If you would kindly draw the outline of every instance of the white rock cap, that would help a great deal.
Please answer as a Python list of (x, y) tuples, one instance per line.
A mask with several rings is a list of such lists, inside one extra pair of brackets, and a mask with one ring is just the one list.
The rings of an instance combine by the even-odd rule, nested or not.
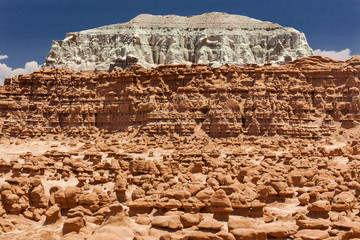
[(143, 14), (139, 15), (127, 23), (114, 24), (78, 32), (68, 33), (65, 39), (61, 41), (54, 41), (45, 63), (44, 67), (66, 67), (77, 70), (105, 70), (116, 67), (126, 68), (134, 64), (140, 64), (146, 67), (152, 67), (161, 64), (184, 63), (188, 64), (195, 63), (203, 63), (221, 65), (226, 63), (237, 64), (246, 64), (250, 63), (261, 64), (267, 63), (280, 64), (300, 57), (312, 55), (313, 51), (308, 45), (304, 34), (292, 28), (284, 27), (274, 23), (262, 21), (244, 16), (215, 12), (188, 17), (173, 15), (157, 15)]

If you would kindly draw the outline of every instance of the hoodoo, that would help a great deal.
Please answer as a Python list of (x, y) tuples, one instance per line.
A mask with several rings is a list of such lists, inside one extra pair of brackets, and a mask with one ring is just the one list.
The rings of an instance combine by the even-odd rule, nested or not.
[(63, 41), (54, 41), (45, 63), (45, 67), (65, 67), (75, 70), (107, 70), (114, 67), (126, 68), (134, 64), (139, 64), (145, 67), (152, 67), (162, 64), (185, 63), (205, 63), (211, 65), (221, 65), (226, 63), (235, 64), (263, 64), (269, 62), (276, 64), (290, 61), (300, 57), (309, 56), (314, 53), (308, 45), (304, 34), (290, 27), (283, 27), (277, 24), (258, 20), (244, 16), (214, 12), (188, 17), (172, 15), (161, 16), (146, 14), (139, 15), (129, 22), (105, 26), (84, 31), (68, 33)]

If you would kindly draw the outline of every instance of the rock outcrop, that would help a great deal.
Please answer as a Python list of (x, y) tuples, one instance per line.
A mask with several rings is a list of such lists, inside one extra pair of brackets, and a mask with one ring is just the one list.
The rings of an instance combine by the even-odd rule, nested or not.
[[(314, 139), (337, 131), (339, 126), (345, 129), (350, 129), (356, 126), (360, 120), (358, 112), (360, 107), (359, 96), (360, 81), (359, 58), (355, 57), (345, 62), (314, 56), (296, 60), (284, 65), (278, 66), (265, 65), (225, 66), (214, 68), (200, 64), (186, 65), (170, 65), (147, 69), (137, 65), (125, 70), (89, 72), (76, 72), (65, 69), (47, 70), (39, 70), (31, 74), (5, 80), (5, 86), (0, 89), (0, 120), (0, 128), (3, 134), (14, 136), (24, 135), (39, 136), (44, 134), (62, 132), (71, 135), (87, 135), (100, 131), (115, 131), (128, 132), (135, 131), (139, 134), (152, 136), (176, 133), (181, 136), (190, 136), (200, 131), (212, 137), (236, 137), (242, 135), (278, 135)], [(140, 168), (130, 165), (131, 174), (147, 173), (155, 174), (154, 166), (141, 160), (136, 160), (145, 166)], [(98, 158), (96, 154), (88, 153), (89, 160), (96, 164)], [(193, 165), (192, 172), (201, 171), (201, 161)]]
[(360, 170), (359, 113), (360, 58), (356, 56), (344, 62), (313, 56), (296, 60), (280, 66), (258, 65), (210, 67), (203, 64), (159, 66), (150, 70), (136, 65), (126, 70), (79, 72), (66, 69), (44, 70), (6, 80), (4, 86), (0, 87), (0, 144), (0, 236), (5, 239), (217, 239), (359, 239), (360, 235)]
[(312, 50), (308, 45), (304, 34), (290, 27), (283, 27), (277, 24), (262, 21), (243, 16), (215, 12), (196, 16), (186, 17), (173, 15), (159, 16), (144, 14), (138, 16), (126, 23), (110, 25), (84, 31), (68, 33), (63, 41), (54, 41), (45, 63), (45, 67), (64, 67), (76, 70), (106, 70), (116, 67), (126, 68), (134, 64), (139, 64), (145, 67), (153, 67), (161, 64), (198, 63), (221, 65), (226, 63), (237, 64), (263, 64), (268, 62), (276, 64), (290, 61), (300, 57), (308, 56), (313, 54)]

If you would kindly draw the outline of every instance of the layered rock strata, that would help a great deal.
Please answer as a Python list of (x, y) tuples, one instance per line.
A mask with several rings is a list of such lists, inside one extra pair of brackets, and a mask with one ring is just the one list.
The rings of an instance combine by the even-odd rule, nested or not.
[(0, 238), (5, 239), (127, 239), (131, 240), (176, 239), (216, 239), (220, 240), (247, 239), (358, 239), (360, 235), (359, 201), (360, 197), (360, 143), (358, 139), (360, 128), (358, 124), (360, 75), (360, 57), (355, 57), (343, 62), (320, 57), (307, 57), (276, 67), (269, 65), (226, 66), (213, 68), (200, 64), (163, 66), (150, 69), (134, 66), (126, 70), (87, 72), (77, 72), (65, 69), (43, 70), (6, 80), (1, 88), (0, 179)]
[(54, 41), (45, 63), (45, 67), (64, 67), (76, 70), (106, 70), (116, 67), (126, 68), (134, 64), (139, 64), (146, 67), (152, 67), (161, 64), (190, 63), (222, 64), (226, 63), (239, 64), (263, 64), (269, 62), (277, 64), (290, 61), (300, 57), (312, 55), (312, 50), (308, 45), (304, 34), (290, 27), (283, 27), (277, 24), (261, 21), (244, 16), (213, 12), (195, 16), (187, 17), (173, 15), (157, 16), (146, 14), (139, 15), (127, 23), (115, 24), (78, 32), (68, 33), (63, 41)]
[(174, 133), (183, 136), (191, 136), (199, 130), (212, 137), (237, 137), (241, 135), (280, 135), (304, 138), (318, 138), (323, 135), (328, 135), (341, 127), (348, 129), (357, 125), (360, 119), (359, 110), (360, 105), (359, 98), (359, 57), (343, 62), (315, 56), (297, 60), (281, 66), (264, 65), (226, 66), (213, 68), (200, 64), (188, 65), (168, 65), (150, 69), (134, 66), (126, 70), (118, 70), (110, 72), (76, 72), (65, 69), (47, 70), (40, 70), (31, 74), (5, 80), (5, 86), (0, 88), (0, 121), (0, 127), (3, 135), (17, 136), (21, 135), (40, 136), (44, 134), (62, 132), (70, 134), (86, 134), (98, 131), (119, 131), (124, 132), (136, 130), (140, 134), (152, 136)]

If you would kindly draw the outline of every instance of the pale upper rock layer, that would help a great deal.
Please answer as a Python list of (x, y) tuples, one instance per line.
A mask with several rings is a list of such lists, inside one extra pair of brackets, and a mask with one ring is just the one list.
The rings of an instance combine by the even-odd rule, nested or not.
[(243, 65), (251, 63), (262, 64), (269, 62), (277, 65), (300, 57), (313, 55), (313, 51), (308, 45), (304, 34), (290, 27), (283, 27), (277, 24), (258, 20), (243, 16), (215, 12), (200, 15), (187, 17), (172, 15), (161, 16), (146, 14), (142, 14), (126, 23), (115, 24), (78, 32), (68, 33), (65, 39), (61, 41), (54, 41), (46, 60), (45, 67), (66, 67), (78, 70), (105, 70), (117, 67), (125, 68), (135, 64), (140, 64), (147, 68), (163, 64), (184, 63), (205, 63), (211, 65), (221, 65), (226, 63)]

